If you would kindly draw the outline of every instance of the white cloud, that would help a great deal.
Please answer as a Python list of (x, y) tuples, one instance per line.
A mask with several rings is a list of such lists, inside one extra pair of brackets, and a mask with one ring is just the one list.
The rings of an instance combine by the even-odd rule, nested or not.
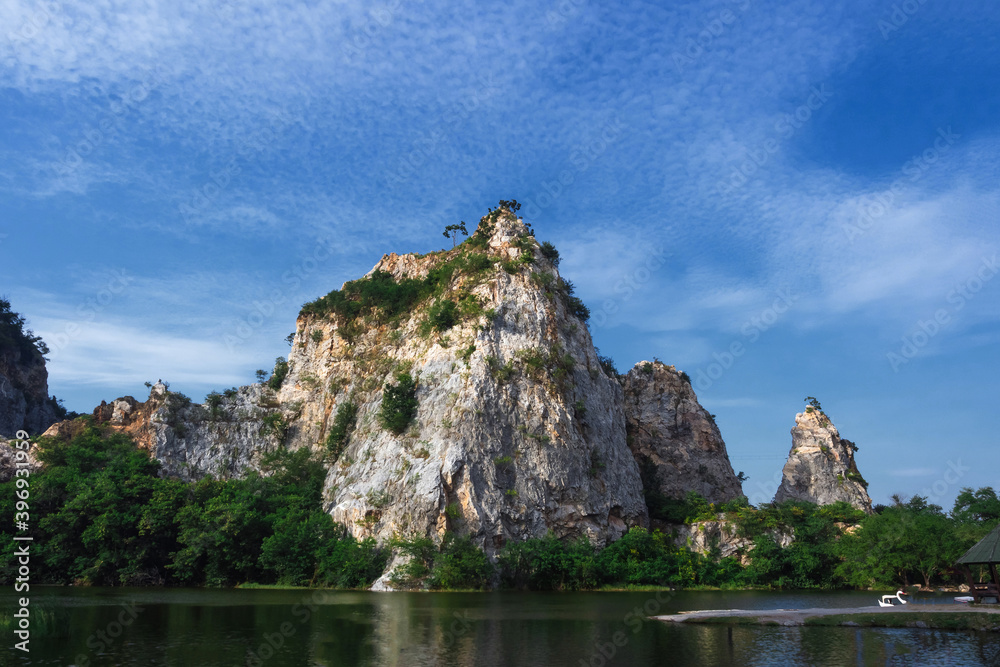
[[(252, 380), (240, 371), (260, 360), (250, 349), (230, 351), (221, 341), (203, 340), (167, 335), (157, 331), (103, 322), (78, 323), (36, 317), (36, 332), (49, 342), (51, 350), (48, 366), (50, 386), (74, 387), (85, 386), (106, 390), (111, 398), (120, 387), (162, 378), (178, 385), (229, 385), (244, 384)], [(76, 328), (67, 330), (67, 326), (76, 324)]]
[(933, 468), (904, 468), (902, 469), (895, 469), (888, 471), (888, 474), (894, 477), (928, 477), (940, 473), (940, 470)]

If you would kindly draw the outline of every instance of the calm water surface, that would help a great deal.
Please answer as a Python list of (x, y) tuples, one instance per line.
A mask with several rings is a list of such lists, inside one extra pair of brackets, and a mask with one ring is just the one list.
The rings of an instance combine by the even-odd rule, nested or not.
[[(697, 609), (752, 609), (875, 606), (875, 593), (662, 592), (612, 593), (390, 593), (247, 590), (43, 588), (32, 591), (32, 607), (55, 611), (59, 622), (56, 636), (32, 639), (29, 656), (6, 648), (0, 655), (0, 664), (20, 665), (225, 666), (414, 666), (543, 665), (550, 666), (733, 665), (746, 666), (887, 665), (1000, 665), (1000, 635), (992, 633), (830, 628), (678, 626), (645, 620), (645, 615)], [(951, 596), (916, 597), (915, 605), (951, 601)], [(0, 595), (5, 610), (13, 609), (14, 595), (9, 588)]]

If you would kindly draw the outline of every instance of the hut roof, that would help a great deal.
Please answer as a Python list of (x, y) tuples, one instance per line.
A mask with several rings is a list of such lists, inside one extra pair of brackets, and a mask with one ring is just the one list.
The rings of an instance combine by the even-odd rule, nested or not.
[(956, 561), (960, 564), (977, 564), (1000, 563), (1000, 524), (984, 538), (970, 549), (961, 557)]

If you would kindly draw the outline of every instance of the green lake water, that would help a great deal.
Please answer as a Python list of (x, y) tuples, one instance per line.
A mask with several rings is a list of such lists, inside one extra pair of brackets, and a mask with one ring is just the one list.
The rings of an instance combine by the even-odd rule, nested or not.
[[(697, 609), (754, 609), (875, 606), (876, 593), (663, 592), (565, 593), (391, 593), (257, 590), (57, 588), (33, 588), (30, 598), (33, 610), (44, 609), (57, 615), (56, 632), (31, 639), (29, 655), (10, 649), (16, 639), (6, 636), (0, 665), (255, 666), (358, 665), (411, 667), (424, 665), (467, 666), (695, 665), (699, 666), (934, 665), (1000, 665), (1000, 634), (919, 630), (736, 626), (681, 626), (646, 620), (647, 615)], [(5, 612), (14, 609), (16, 595), (9, 588), (0, 594)], [(913, 604), (951, 602), (951, 596), (917, 596)]]

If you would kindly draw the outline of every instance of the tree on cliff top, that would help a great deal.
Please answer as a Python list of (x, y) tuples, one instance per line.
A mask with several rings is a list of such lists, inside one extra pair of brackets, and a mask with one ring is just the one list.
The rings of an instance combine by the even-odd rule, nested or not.
[(36, 336), (30, 329), (25, 329), (26, 321), (23, 316), (12, 310), (10, 301), (6, 298), (0, 298), (0, 348), (11, 348), (19, 350), (22, 361), (27, 359), (37, 351), (43, 357), (49, 353), (49, 349), (40, 336)]
[(460, 224), (447, 225), (443, 234), (446, 238), (451, 238), (453, 241), (453, 248), (455, 248), (457, 236), (460, 231), (463, 235), (468, 236), (468, 232), (464, 221), (461, 221)]

